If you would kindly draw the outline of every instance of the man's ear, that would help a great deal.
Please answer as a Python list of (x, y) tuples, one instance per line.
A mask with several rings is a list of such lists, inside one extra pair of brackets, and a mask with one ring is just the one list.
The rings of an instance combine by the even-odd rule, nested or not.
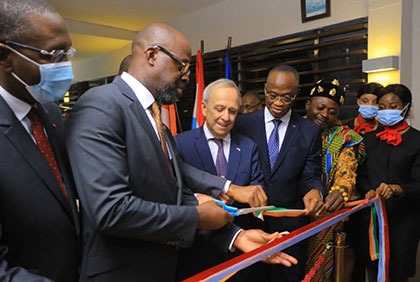
[(201, 106), (202, 112), (204, 117), (206, 117), (206, 111), (207, 105), (205, 101), (204, 100), (201, 102)]
[(310, 107), (311, 101), (312, 100), (308, 99), (305, 104), (305, 108), (306, 112), (308, 112)]
[(157, 51), (157, 50), (158, 49), (154, 48), (151, 47), (147, 49), (145, 53), (146, 55), (147, 61), (150, 63), (148, 64), (154, 65), (155, 63)]

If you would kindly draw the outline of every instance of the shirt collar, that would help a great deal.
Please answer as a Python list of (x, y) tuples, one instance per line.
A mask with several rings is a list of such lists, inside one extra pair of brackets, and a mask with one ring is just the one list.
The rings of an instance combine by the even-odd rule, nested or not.
[(149, 108), (155, 101), (154, 97), (148, 89), (140, 82), (134, 77), (128, 73), (127, 72), (123, 72), (121, 76), (121, 77), (129, 86), (132, 89), (140, 103), (145, 110)]
[[(271, 122), (272, 120), (276, 119), (269, 111), (267, 107), (264, 107), (264, 119), (266, 124)], [(288, 124), (290, 120), (292, 111), (290, 108), (289, 111), (282, 117), (280, 119), (282, 122), (282, 124)]]
[[(214, 136), (207, 127), (207, 123), (205, 122), (203, 125), (203, 129), (205, 136), (207, 140), (216, 139)], [(230, 133), (228, 133), (223, 139), (224, 143), (229, 143), (231, 138), (230, 135)]]
[(0, 95), (5, 101), (9, 106), (14, 113), (18, 120), (21, 121), (25, 118), (31, 109), (32, 107), (31, 105), (17, 98), (11, 94), (1, 86), (0, 87)]

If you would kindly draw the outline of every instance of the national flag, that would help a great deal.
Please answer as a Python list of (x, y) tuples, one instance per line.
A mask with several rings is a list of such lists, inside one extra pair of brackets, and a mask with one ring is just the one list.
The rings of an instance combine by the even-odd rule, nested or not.
[(199, 127), (203, 124), (205, 120), (204, 116), (202, 112), (201, 104), (203, 100), (204, 84), (204, 71), (202, 54), (201, 50), (197, 50), (196, 61), (196, 94), (193, 113), (192, 119), (192, 123), (191, 128), (193, 129)]
[(162, 105), (161, 110), (161, 117), (162, 123), (166, 125), (170, 130), (173, 136), (175, 136), (177, 133), (176, 117), (175, 106), (174, 104), (170, 105)]
[(228, 79), (233, 80), (232, 70), (230, 58), (229, 50), (227, 47), (225, 57), (225, 78)]

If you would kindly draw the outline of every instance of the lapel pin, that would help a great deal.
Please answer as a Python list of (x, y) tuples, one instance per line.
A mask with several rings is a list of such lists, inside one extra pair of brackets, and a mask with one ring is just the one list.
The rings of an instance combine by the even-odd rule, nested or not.
[(240, 152), (242, 150), (238, 147), (236, 147), (236, 150)]
[(55, 128), (56, 128), (56, 124), (54, 123), (52, 123), (52, 127)]

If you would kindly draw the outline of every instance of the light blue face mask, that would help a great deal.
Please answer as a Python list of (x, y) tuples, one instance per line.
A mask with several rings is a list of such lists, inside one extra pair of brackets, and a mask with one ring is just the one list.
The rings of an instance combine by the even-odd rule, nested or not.
[(378, 115), (378, 106), (366, 105), (360, 105), (358, 110), (362, 117), (367, 120), (372, 119)]
[(395, 110), (391, 109), (385, 110), (379, 110), (378, 113), (378, 120), (382, 125), (387, 126), (392, 126), (398, 123), (404, 119), (405, 112), (409, 105), (409, 103), (401, 110)]
[(40, 74), (41, 78), (39, 83), (35, 85), (29, 85), (20, 78), (14, 73), (12, 74), (17, 80), (23, 84), (31, 95), (37, 102), (42, 103), (55, 102), (60, 100), (64, 96), (66, 92), (69, 88), (74, 77), (73, 74), (72, 65), (70, 61), (55, 63), (43, 64), (39, 64), (36, 62), (17, 51), (11, 48), (8, 48), (12, 51), (21, 57), (30, 62), (31, 62), (39, 67)]

